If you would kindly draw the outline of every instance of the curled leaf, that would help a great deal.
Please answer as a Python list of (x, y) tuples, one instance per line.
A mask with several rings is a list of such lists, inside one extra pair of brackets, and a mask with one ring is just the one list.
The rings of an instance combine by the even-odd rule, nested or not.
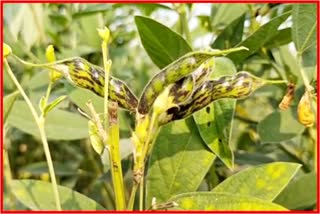
[(99, 135), (98, 128), (96, 124), (93, 121), (89, 120), (88, 122), (88, 126), (90, 141), (93, 148), (99, 155), (101, 155), (104, 149), (104, 143), (102, 141), (100, 136)]
[(314, 123), (315, 119), (315, 117), (314, 113), (312, 109), (311, 102), (311, 96), (309, 91), (305, 91), (304, 95), (301, 98), (299, 102), (297, 110), (298, 118), (299, 122), (305, 126), (308, 127), (312, 127)]
[(279, 105), (279, 109), (284, 110), (288, 108), (292, 102), (294, 98), (295, 85), (293, 83), (289, 83), (287, 89), (287, 91), (285, 95)]

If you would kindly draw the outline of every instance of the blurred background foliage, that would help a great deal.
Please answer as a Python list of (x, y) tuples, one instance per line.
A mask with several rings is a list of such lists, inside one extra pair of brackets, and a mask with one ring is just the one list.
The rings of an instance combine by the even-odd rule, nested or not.
[[(253, 42), (246, 39), (273, 18), (292, 11), (292, 4), (188, 4), (186, 8), (190, 33), (185, 35), (179, 12), (180, 4), (9, 4), (5, 3), (4, 8), (4, 42), (10, 45), (14, 53), (25, 60), (37, 63), (46, 62), (45, 53), (46, 47), (51, 43), (55, 47), (57, 60), (78, 55), (87, 59), (92, 63), (102, 66), (101, 40), (96, 29), (107, 25), (111, 31), (112, 41), (109, 46), (110, 56), (113, 62), (111, 74), (128, 83), (138, 97), (148, 80), (159, 70), (142, 46), (134, 19), (135, 15), (148, 16), (184, 36), (194, 50), (208, 47), (224, 49), (233, 47), (244, 40), (255, 49), (250, 55), (244, 57), (235, 55), (228, 56), (235, 63), (237, 70), (247, 70), (259, 77), (287, 79), (296, 83), (297, 89), (292, 107), (283, 113), (278, 110), (278, 105), (286, 90), (285, 86), (267, 86), (256, 92), (249, 98), (237, 101), (229, 144), (234, 153), (234, 170), (229, 169), (217, 158), (210, 167), (197, 190), (210, 190), (226, 178), (248, 166), (278, 161), (296, 162), (302, 164), (301, 169), (284, 194), (291, 194), (301, 199), (309, 197), (307, 201), (298, 205), (290, 199), (280, 195), (279, 201), (293, 209), (312, 209), (315, 205), (315, 171), (316, 167), (315, 145), (317, 137), (316, 125), (307, 129), (296, 121), (296, 107), (304, 89), (296, 59), (296, 52), (291, 32), (292, 16), (280, 24), (280, 30), (270, 36), (268, 31), (261, 33)], [(87, 111), (85, 103), (88, 99), (92, 100), (99, 112), (103, 112), (103, 100), (89, 91), (73, 87), (63, 79), (55, 84), (51, 97), (52, 100), (61, 95), (68, 95), (67, 99), (55, 110), (48, 115), (46, 128), (55, 169), (59, 184), (73, 189), (93, 199), (108, 209), (113, 209), (113, 192), (109, 181), (108, 164), (101, 162), (101, 158), (93, 150), (88, 139), (87, 120), (78, 113), (77, 108)], [(40, 179), (45, 181), (49, 179), (47, 166), (43, 150), (35, 124), (29, 110), (5, 71), (3, 87), (5, 98), (5, 111), (12, 106), (5, 125), (5, 137), (4, 146), (10, 165), (5, 166), (5, 180), (27, 178)], [(40, 99), (45, 93), (49, 81), (48, 72), (26, 67), (9, 58), (12, 69), (33, 102), (37, 106)], [(124, 111), (120, 111), (121, 147), (126, 186), (129, 193), (131, 183), (132, 149), (129, 138), (134, 127), (134, 116)], [(312, 49), (304, 62), (307, 75), (316, 88), (315, 54)], [(9, 190), (5, 188), (4, 209), (28, 209), (12, 196)], [(316, 98), (312, 103), (316, 107)], [(197, 157), (192, 158), (197, 162)]]

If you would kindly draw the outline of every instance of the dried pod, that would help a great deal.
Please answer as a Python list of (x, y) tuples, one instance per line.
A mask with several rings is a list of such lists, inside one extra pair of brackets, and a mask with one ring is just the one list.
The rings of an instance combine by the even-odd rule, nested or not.
[(301, 98), (299, 102), (297, 110), (298, 118), (299, 122), (304, 125), (304, 126), (309, 127), (313, 126), (315, 120), (315, 116), (311, 105), (311, 98), (310, 93), (309, 91), (305, 91), (304, 95)]
[(279, 105), (279, 109), (284, 110), (285, 110), (289, 107), (292, 102), (294, 98), (295, 85), (293, 83), (289, 83), (287, 89), (287, 91), (285, 95)]

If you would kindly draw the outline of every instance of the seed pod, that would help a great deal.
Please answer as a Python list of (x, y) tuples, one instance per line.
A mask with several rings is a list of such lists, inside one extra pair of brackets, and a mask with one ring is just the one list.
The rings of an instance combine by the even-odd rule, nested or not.
[(292, 102), (294, 98), (295, 85), (293, 83), (289, 83), (287, 89), (287, 91), (285, 95), (279, 105), (279, 109), (281, 110), (285, 110), (289, 107)]
[(147, 114), (150, 110), (153, 103), (159, 94), (169, 85), (178, 81), (191, 73), (197, 68), (206, 60), (213, 55), (208, 52), (193, 52), (188, 54), (187, 54), (170, 64), (164, 68), (151, 79), (144, 89), (138, 105), (138, 112), (141, 114)]
[(173, 103), (177, 105), (180, 105), (187, 102), (191, 96), (194, 90), (195, 82), (195, 81), (192, 75), (190, 75), (178, 81), (177, 83), (172, 86), (169, 92), (169, 96), (173, 96)]
[(227, 98), (232, 98), (239, 99), (244, 98), (248, 96), (257, 89), (265, 84), (264, 80), (256, 77), (250, 73), (242, 71), (243, 72), (239, 72), (232, 76), (224, 76), (214, 80), (205, 81), (201, 86), (196, 89), (191, 98), (190, 102), (183, 104), (179, 106), (168, 109), (165, 115), (161, 115), (161, 119), (160, 124), (164, 124), (174, 120), (182, 119), (187, 117), (197, 111), (203, 108), (212, 102), (218, 99)]
[[(144, 89), (140, 98), (138, 105), (138, 112), (141, 114), (148, 114), (155, 100), (164, 89), (171, 84), (175, 83), (193, 72), (203, 63), (210, 58), (227, 54), (233, 52), (241, 50), (246, 50), (246, 47), (240, 47), (227, 50), (223, 50), (199, 51), (191, 52), (181, 57), (164, 68), (151, 79)], [(203, 79), (199, 78), (200, 83)]]
[(305, 91), (304, 95), (301, 98), (299, 102), (297, 110), (298, 118), (299, 122), (305, 126), (308, 127), (312, 127), (314, 123), (315, 119), (314, 113), (313, 113), (311, 105), (311, 100), (310, 93), (309, 91)]
[[(61, 61), (58, 63), (54, 64), (50, 67), (63, 73), (64, 75), (70, 82), (79, 87), (91, 90), (96, 94), (104, 98), (104, 70), (100, 67), (94, 65), (90, 63), (84, 59), (79, 57), (75, 57), (67, 60)], [(120, 107), (134, 112), (136, 109), (138, 103), (137, 99), (133, 93), (125, 83), (120, 80), (110, 76), (109, 83), (109, 97), (112, 101), (117, 102)]]

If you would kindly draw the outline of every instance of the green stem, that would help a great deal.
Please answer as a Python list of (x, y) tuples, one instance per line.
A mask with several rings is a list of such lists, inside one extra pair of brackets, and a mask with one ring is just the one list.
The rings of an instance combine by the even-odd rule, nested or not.
[(181, 28), (181, 33), (185, 33), (184, 34), (188, 43), (192, 42), (191, 41), (190, 31), (189, 29), (187, 15), (186, 13), (187, 9), (185, 4), (182, 4), (180, 10), (177, 12), (179, 12)]
[(39, 130), (40, 136), (43, 146), (48, 165), (50, 177), (51, 178), (53, 191), (56, 205), (58, 211), (61, 211), (60, 199), (59, 196), (57, 184), (51, 156), (46, 136), (44, 126), (44, 119), (41, 114), (40, 118), (27, 95), (25, 93), (23, 89), (13, 73), (6, 59), (4, 61), (6, 69), (10, 77), (15, 84), (21, 94), (25, 100), (34, 118), (36, 123)]
[(108, 103), (109, 81), (109, 75), (112, 63), (112, 61), (108, 59), (108, 52), (107, 41), (103, 41), (101, 46), (102, 50), (104, 66), (105, 73), (104, 98), (104, 128), (108, 127), (108, 121), (109, 123), (109, 128), (107, 132), (108, 136), (108, 142), (103, 142), (107, 145), (109, 145), (110, 155), (110, 165), (111, 169), (112, 181), (114, 187), (116, 206), (116, 210), (125, 210), (126, 207), (125, 202), (125, 193), (123, 179), (121, 161), (119, 143), (119, 134), (118, 111), (118, 107), (116, 103), (112, 102), (110, 104)]
[(271, 80), (267, 79), (269, 80), (264, 80), (265, 83), (270, 84), (282, 84), (286, 83), (287, 85), (288, 81), (286, 80)]
[(105, 127), (107, 127), (108, 119), (108, 94), (109, 90), (108, 86), (109, 80), (109, 75), (111, 64), (109, 60), (108, 62), (107, 42), (103, 41), (101, 46), (102, 50), (103, 58), (104, 67), (105, 75), (104, 80), (105, 78), (104, 89), (104, 121)]
[(116, 205), (116, 209), (119, 210), (125, 210), (126, 206), (125, 201), (125, 193), (123, 179), (121, 163), (120, 151), (119, 144), (119, 131), (118, 112), (118, 108), (117, 103), (113, 102), (109, 103), (109, 130), (108, 135), (109, 139), (108, 140), (110, 147), (109, 146), (110, 152), (110, 158), (111, 164), (110, 164), (112, 179), (114, 187)]
[(303, 82), (307, 91), (311, 92), (313, 89), (313, 88), (310, 84), (310, 82), (308, 78), (305, 73), (302, 63), (302, 57), (300, 52), (298, 52), (297, 56), (298, 64), (300, 68), (299, 70), (302, 78), (303, 80)]
[(139, 211), (143, 211), (144, 195), (144, 176), (142, 176), (140, 184), (140, 188), (139, 201)]
[(132, 211), (133, 211), (134, 205), (135, 197), (139, 184), (134, 182), (133, 185), (130, 196), (127, 208), (127, 210)]

